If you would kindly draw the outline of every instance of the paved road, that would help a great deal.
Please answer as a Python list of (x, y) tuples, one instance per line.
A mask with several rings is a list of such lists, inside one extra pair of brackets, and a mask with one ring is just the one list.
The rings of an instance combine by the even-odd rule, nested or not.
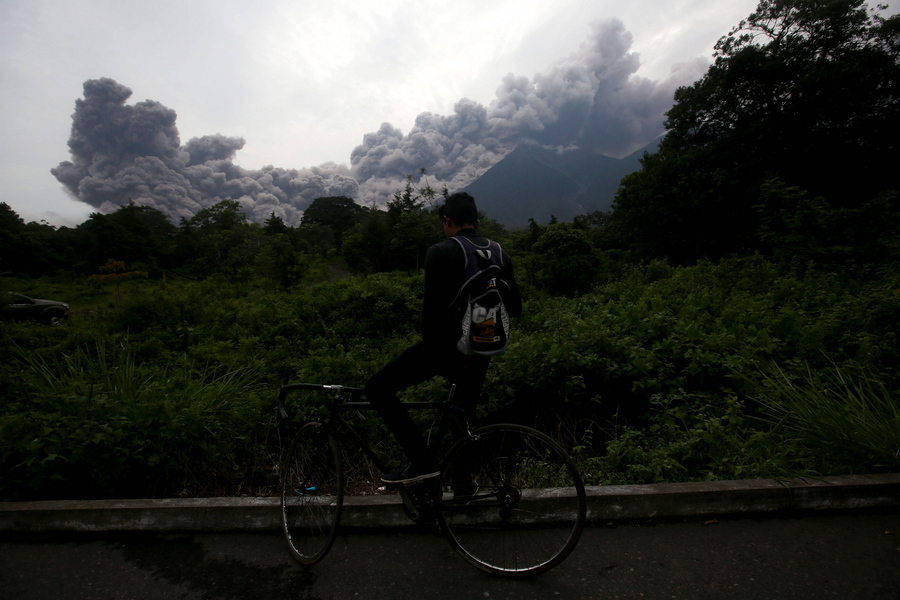
[(52, 535), (0, 540), (0, 598), (21, 600), (154, 599), (353, 599), (481, 599), (578, 598), (713, 599), (900, 599), (900, 511), (875, 513), (787, 518), (721, 518), (714, 522), (693, 520), (620, 524), (590, 528), (571, 557), (550, 573), (525, 581), (507, 581), (486, 576), (465, 563), (436, 535), (417, 532), (354, 534), (339, 538), (332, 552), (322, 563), (309, 569), (300, 568), (289, 556), (278, 534), (130, 535), (77, 537)]

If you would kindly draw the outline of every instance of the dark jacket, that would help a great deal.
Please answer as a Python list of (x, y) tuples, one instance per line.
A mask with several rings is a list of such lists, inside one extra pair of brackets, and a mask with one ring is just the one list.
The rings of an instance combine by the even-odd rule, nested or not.
[[(463, 282), (465, 263), (465, 256), (460, 244), (450, 238), (430, 247), (426, 253), (425, 264), (425, 292), (421, 324), (423, 340), (426, 344), (441, 350), (455, 350), (457, 342), (462, 334), (462, 312), (464, 307), (454, 301)], [(515, 281), (513, 265), (505, 250), (502, 253), (502, 277), (510, 284), (510, 293), (504, 296), (504, 303), (510, 316), (520, 317), (522, 309), (521, 297)], [(460, 231), (455, 235), (467, 237), (477, 244), (482, 245), (487, 244), (487, 239), (478, 235), (475, 229), (468, 228)]]

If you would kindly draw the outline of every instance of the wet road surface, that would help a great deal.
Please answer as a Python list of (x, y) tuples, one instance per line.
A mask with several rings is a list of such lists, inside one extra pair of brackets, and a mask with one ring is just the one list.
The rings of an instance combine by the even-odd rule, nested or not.
[(0, 538), (0, 598), (13, 600), (164, 599), (368, 599), (527, 599), (532, 598), (595, 599), (632, 598), (663, 599), (900, 599), (900, 511), (874, 513), (760, 518), (725, 518), (601, 525), (587, 528), (576, 551), (554, 571), (523, 581), (498, 579), (479, 572), (458, 557), (438, 534), (406, 530), (401, 532), (352, 533), (339, 537), (331, 553), (319, 564), (309, 568), (299, 566), (290, 558), (280, 534), (155, 534), (79, 535), (43, 534)]

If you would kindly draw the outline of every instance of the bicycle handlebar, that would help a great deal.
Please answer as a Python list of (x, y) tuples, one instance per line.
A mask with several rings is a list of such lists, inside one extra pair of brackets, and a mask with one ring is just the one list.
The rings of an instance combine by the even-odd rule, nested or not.
[(343, 392), (348, 392), (353, 393), (362, 392), (364, 388), (359, 388), (347, 386), (300, 383), (298, 384), (289, 384), (283, 385), (280, 389), (278, 397), (278, 410), (280, 418), (285, 419), (289, 416), (284, 405), (284, 401), (288, 393), (299, 390), (324, 391), (334, 391), (337, 398)]
[[(285, 384), (280, 389), (278, 397), (278, 411), (280, 419), (287, 419), (289, 416), (285, 408), (284, 402), (288, 393), (299, 390), (322, 391), (334, 391), (336, 401), (341, 397), (342, 392), (355, 393), (362, 393), (365, 388), (337, 385), (331, 385), (300, 383), (296, 384)], [(455, 393), (456, 385), (451, 385), (448, 399), (440, 402), (406, 402), (403, 404), (410, 408), (437, 408), (452, 404)], [(348, 408), (372, 408), (368, 402), (346, 402), (341, 405)]]

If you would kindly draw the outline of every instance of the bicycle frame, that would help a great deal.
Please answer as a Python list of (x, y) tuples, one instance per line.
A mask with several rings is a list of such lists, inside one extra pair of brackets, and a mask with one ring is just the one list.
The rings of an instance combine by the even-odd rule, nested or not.
[[(577, 467), (565, 449), (546, 435), (530, 427), (508, 423), (486, 425), (473, 430), (464, 418), (455, 420), (453, 397), (456, 389), (452, 386), (447, 400), (438, 402), (408, 402), (403, 405), (412, 410), (436, 409), (441, 415), (428, 443), (440, 460), (441, 477), (415, 483), (384, 486), (399, 491), (405, 513), (416, 523), (436, 526), (454, 550), (472, 565), (490, 574), (519, 578), (545, 572), (564, 560), (576, 545), (586, 518), (585, 490)], [(344, 493), (341, 443), (351, 439), (379, 471), (388, 472), (386, 463), (349, 421), (348, 410), (365, 423), (363, 412), (374, 408), (370, 402), (355, 401), (352, 397), (363, 392), (362, 388), (315, 384), (289, 384), (282, 387), (278, 395), (279, 432), (289, 415), (284, 403), (289, 393), (301, 390), (331, 394), (324, 418), (313, 419), (302, 426), (283, 455), (281, 503), (284, 532), (293, 556), (304, 565), (315, 564), (327, 554), (333, 544), (341, 517)]]
[[(359, 411), (376, 409), (370, 402), (344, 400), (346, 396), (363, 393), (363, 388), (335, 385), (307, 384), (289, 384), (281, 387), (278, 399), (278, 412), (281, 422), (291, 418), (285, 407), (286, 396), (291, 392), (303, 390), (308, 391), (332, 392), (332, 399), (328, 409), (328, 416), (322, 424), (342, 441), (348, 438), (364, 453), (382, 473), (389, 472), (390, 468), (376, 451), (371, 448), (348, 420), (342, 414), (352, 410), (363, 423), (367, 418)], [(428, 443), (438, 457), (441, 442), (448, 431), (454, 406), (452, 402), (455, 394), (456, 385), (451, 385), (448, 399), (437, 402), (405, 402), (404, 406), (411, 410), (438, 409), (441, 416), (435, 436), (435, 443)], [(419, 515), (419, 508), (406, 491), (406, 486), (402, 484), (393, 488), (399, 490), (408, 515), (415, 521)], [(463, 422), (461, 429), (471, 436), (468, 422)]]

